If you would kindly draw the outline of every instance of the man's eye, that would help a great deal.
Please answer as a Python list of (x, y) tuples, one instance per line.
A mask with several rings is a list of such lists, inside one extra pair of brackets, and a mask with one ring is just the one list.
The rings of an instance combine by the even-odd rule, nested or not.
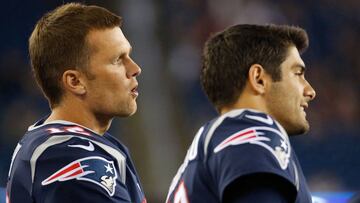
[(118, 64), (122, 63), (122, 59), (123, 58), (119, 57), (115, 59), (114, 59), (112, 63), (115, 65)]
[(302, 70), (298, 70), (300, 71), (296, 71), (295, 74), (296, 75), (300, 75), (298, 76), (304, 75), (304, 71)]

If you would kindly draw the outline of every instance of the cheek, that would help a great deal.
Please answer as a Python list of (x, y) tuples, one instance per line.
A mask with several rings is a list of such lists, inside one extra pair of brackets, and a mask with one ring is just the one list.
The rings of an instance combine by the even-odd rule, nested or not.
[(112, 78), (107, 77), (109, 78), (103, 78), (105, 79), (95, 81), (91, 87), (90, 92), (93, 96), (95, 100), (103, 101), (106, 100), (112, 100), (116, 97), (120, 97), (124, 94), (126, 89), (125, 87), (124, 80)]
[(288, 80), (281, 85), (278, 86), (280, 86), (279, 88), (282, 93), (282, 96), (288, 100), (288, 102), (296, 102), (301, 95), (302, 94), (301, 89), (301, 85), (297, 78), (289, 78)]
[(114, 72), (114, 73), (110, 75), (108, 79), (112, 82), (114, 86), (125, 87), (128, 82), (128, 80), (125, 73), (121, 71), (119, 72)]
[(123, 90), (125, 88), (126, 84), (126, 78), (122, 77), (123, 76), (117, 73), (112, 73), (114, 74), (108, 75), (108, 77), (104, 78), (103, 82), (104, 88), (106, 88), (110, 90), (110, 91), (114, 91)]
[(288, 84), (282, 83), (284, 84), (278, 84), (273, 87), (271, 91), (270, 98), (269, 96), (270, 105), (272, 105), (271, 109), (274, 111), (278, 112), (278, 114), (286, 116), (290, 116), (287, 114), (293, 114), (295, 109), (296, 103), (296, 95), (294, 90), (291, 85), (287, 83)]

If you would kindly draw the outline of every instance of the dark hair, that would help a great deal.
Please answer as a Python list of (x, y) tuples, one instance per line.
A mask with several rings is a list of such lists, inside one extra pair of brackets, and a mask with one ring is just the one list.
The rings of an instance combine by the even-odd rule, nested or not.
[(247, 80), (250, 67), (254, 64), (258, 64), (262, 65), (267, 73), (270, 74), (273, 80), (277, 81), (281, 80), (281, 72), (280, 65), (285, 60), (287, 53), (289, 47), (294, 45), (301, 53), (308, 47), (308, 38), (305, 30), (298, 27), (282, 25), (251, 25), (245, 24), (243, 25), (236, 25), (228, 28), (210, 37), (206, 43), (203, 52), (203, 63), (200, 77), (203, 89), (217, 110), (227, 105), (233, 104), (238, 98), (243, 90)]
[(37, 23), (29, 39), (29, 51), (32, 68), (37, 82), (52, 107), (58, 105), (61, 100), (63, 92), (61, 81), (62, 74), (69, 69), (76, 69), (88, 73), (86, 69), (91, 52), (91, 48), (86, 40), (88, 33), (92, 30), (111, 28), (121, 25), (122, 19), (104, 8), (96, 6), (88, 6), (78, 3), (69, 3), (59, 7), (43, 16)]

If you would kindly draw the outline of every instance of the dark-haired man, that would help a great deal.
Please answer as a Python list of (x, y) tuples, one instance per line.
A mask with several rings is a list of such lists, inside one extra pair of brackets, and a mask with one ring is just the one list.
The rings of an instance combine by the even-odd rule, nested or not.
[(37, 23), (29, 41), (29, 49), (31, 62), (35, 78), (49, 102), (52, 111), (50, 115), (40, 120), (30, 127), (15, 149), (9, 173), (9, 179), (7, 187), (7, 201), (13, 203), (30, 203), (111, 202), (131, 202), (142, 203), (146, 201), (140, 182), (127, 148), (107, 132), (114, 116), (126, 117), (134, 114), (137, 108), (136, 99), (138, 95), (137, 88), (138, 84), (136, 78), (141, 72), (140, 67), (131, 59), (130, 54), (132, 48), (120, 29), (122, 18), (98, 6), (88, 6), (76, 3), (70, 3), (59, 7), (43, 16)]
[(308, 188), (299, 163), (289, 141), (288, 135), (302, 134), (310, 130), (305, 111), (309, 103), (315, 96), (315, 91), (304, 77), (305, 65), (299, 53), (304, 51), (308, 46), (308, 40), (306, 32), (301, 28), (290, 26), (262, 25), (236, 25), (211, 37), (205, 45), (203, 56), (203, 65), (201, 73), (201, 81), (203, 88), (209, 99), (221, 115), (202, 126), (196, 135), (188, 151), (183, 164), (179, 169), (170, 187), (167, 202), (172, 203), (202, 202), (211, 203), (227, 202), (246, 203), (250, 202), (263, 203), (295, 202), (300, 203), (312, 202)]

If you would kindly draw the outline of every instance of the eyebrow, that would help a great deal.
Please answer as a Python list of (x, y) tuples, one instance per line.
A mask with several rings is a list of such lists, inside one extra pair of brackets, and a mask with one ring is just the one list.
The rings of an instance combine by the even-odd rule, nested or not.
[(306, 69), (305, 65), (298, 63), (297, 63), (293, 65), (293, 68), (301, 68), (302, 71), (305, 71)]
[[(128, 53), (125, 51), (123, 51), (121, 52), (117, 55), (116, 56), (117, 60), (118, 59), (122, 57), (126, 54)], [(132, 51), (132, 46), (130, 46), (129, 49), (128, 55), (131, 55)]]

